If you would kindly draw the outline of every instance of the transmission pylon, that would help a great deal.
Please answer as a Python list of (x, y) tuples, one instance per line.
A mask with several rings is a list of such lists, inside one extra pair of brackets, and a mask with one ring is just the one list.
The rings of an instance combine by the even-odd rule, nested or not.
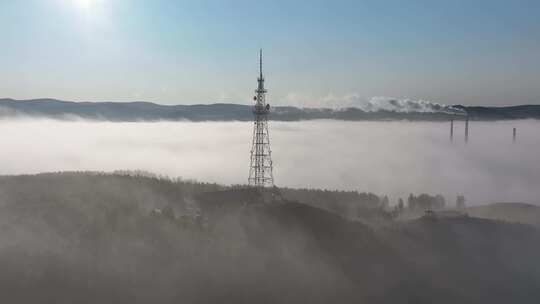
[(268, 128), (268, 118), (270, 111), (270, 105), (266, 103), (266, 95), (267, 91), (264, 86), (264, 81), (262, 66), (262, 50), (260, 50), (260, 60), (259, 64), (260, 68), (260, 74), (258, 80), (258, 85), (254, 99), (255, 103), (253, 107), (254, 121), (253, 138), (252, 142), (250, 170), (249, 174), (248, 183), (251, 186), (259, 188), (270, 187), (274, 187), (273, 166), (271, 155), (270, 140)]

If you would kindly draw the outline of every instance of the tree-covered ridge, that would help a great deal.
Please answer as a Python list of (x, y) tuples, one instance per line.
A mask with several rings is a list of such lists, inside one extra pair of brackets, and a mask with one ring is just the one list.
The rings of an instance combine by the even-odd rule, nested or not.
[[(425, 218), (404, 222), (388, 220), (387, 224), (369, 226), (354, 217), (337, 214), (324, 205), (324, 200), (333, 201), (328, 205), (356, 206), (356, 210), (380, 210), (383, 199), (363, 193), (283, 189), (283, 194), (266, 197), (249, 189), (165, 178), (142, 172), (86, 173), (81, 172), (0, 177), (0, 292), (3, 300), (12, 303), (329, 303), (395, 303), (407, 298), (416, 303), (536, 303), (540, 295), (540, 269), (537, 258), (540, 253), (540, 232), (531, 226), (505, 223), (468, 217), (452, 218)], [(203, 198), (221, 206), (240, 201), (235, 208), (223, 208), (218, 216), (209, 216), (201, 206)], [(296, 201), (292, 197), (321, 204), (321, 208)]]

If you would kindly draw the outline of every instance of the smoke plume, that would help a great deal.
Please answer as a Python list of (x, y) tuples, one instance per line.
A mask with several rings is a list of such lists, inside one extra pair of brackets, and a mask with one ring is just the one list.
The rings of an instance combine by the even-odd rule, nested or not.
[(461, 114), (465, 114), (464, 110), (447, 105), (429, 101), (423, 100), (402, 99), (386, 97), (374, 97), (366, 101), (358, 101), (357, 106), (361, 109), (368, 112), (384, 111), (388, 111), (406, 113), (414, 112), (429, 113), (438, 113)]
[(402, 113), (445, 113), (459, 115), (466, 115), (465, 111), (456, 107), (444, 104), (426, 100), (417, 100), (406, 98), (399, 98), (378, 96), (367, 99), (359, 94), (338, 95), (331, 93), (321, 98), (316, 98), (312, 96), (305, 96), (301, 94), (289, 93), (284, 99), (283, 105), (291, 105), (303, 108), (317, 107), (337, 109), (352, 108), (358, 108), (364, 111), (369, 112), (386, 111)]

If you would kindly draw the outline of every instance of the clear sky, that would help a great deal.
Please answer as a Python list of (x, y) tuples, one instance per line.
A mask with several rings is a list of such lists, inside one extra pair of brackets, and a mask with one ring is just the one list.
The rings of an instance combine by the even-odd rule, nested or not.
[(499, 0), (405, 1), (306, 1), (102, 0), (0, 0), (0, 96), (21, 99), (48, 97), (79, 101), (116, 101), (143, 100), (169, 104), (226, 102), (249, 103), (256, 85), (258, 50), (263, 47), (265, 54), (265, 70), (270, 99), (273, 103), (310, 106), (345, 105), (379, 96), (428, 100), (448, 104), (502, 105), (540, 103), (540, 1)]

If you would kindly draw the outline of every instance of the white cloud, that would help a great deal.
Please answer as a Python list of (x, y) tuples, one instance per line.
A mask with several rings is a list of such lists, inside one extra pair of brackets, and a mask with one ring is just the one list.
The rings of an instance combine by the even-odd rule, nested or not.
[[(467, 147), (463, 143), (463, 124), (456, 124), (454, 145), (448, 142), (449, 124), (428, 122), (369, 122), (305, 121), (301, 122), (270, 122), (276, 182), (280, 186), (309, 187), (335, 189), (353, 189), (391, 195), (393, 199), (406, 196), (411, 192), (441, 193), (453, 201), (458, 193), (464, 193), (470, 203), (486, 203), (496, 201), (520, 201), (540, 204), (540, 164), (538, 160), (540, 141), (536, 135), (540, 121), (477, 122), (471, 123), (471, 142)], [(15, 120), (0, 120), (0, 128), (3, 132), (0, 154), (0, 174), (37, 173), (47, 171), (140, 169), (166, 175), (229, 184), (245, 183), (247, 179), (252, 126), (249, 122), (220, 122), (200, 123), (186, 122), (120, 123), (77, 121), (67, 122), (19, 119)], [(511, 144), (512, 127), (518, 127), (518, 143)]]

